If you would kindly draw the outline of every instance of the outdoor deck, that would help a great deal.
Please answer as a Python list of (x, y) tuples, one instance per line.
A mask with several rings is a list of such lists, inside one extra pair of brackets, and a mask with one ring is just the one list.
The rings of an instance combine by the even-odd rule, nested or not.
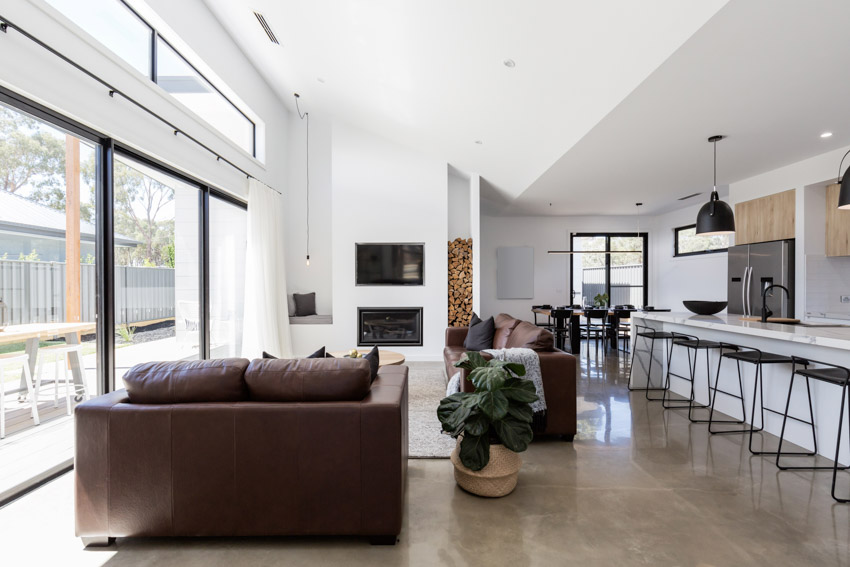
[(73, 460), (74, 448), (74, 431), (73, 416), (66, 416), (64, 400), (54, 409), (52, 400), (40, 403), (38, 407), (41, 424), (34, 427), (29, 405), (12, 400), (8, 405), (6, 416), (6, 437), (0, 441), (0, 501), (19, 490), (19, 487), (47, 477), (71, 464)]

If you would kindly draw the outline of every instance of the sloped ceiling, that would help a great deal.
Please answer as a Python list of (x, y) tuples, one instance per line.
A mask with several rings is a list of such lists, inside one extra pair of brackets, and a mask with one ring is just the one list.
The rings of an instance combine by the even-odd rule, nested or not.
[[(438, 156), (457, 168), (482, 174), (491, 212), (506, 214), (632, 214), (636, 200), (645, 202), (644, 214), (670, 209), (681, 195), (711, 190), (711, 148), (705, 139), (715, 133), (729, 136), (718, 145), (719, 183), (724, 184), (850, 143), (850, 97), (850, 81), (840, 79), (850, 60), (850, 49), (840, 27), (850, 19), (850, 2), (839, 0), (733, 0), (573, 1), (441, 0), (420, 3), (406, 0), (293, 1), (287, 0), (203, 0), (292, 110), (292, 92), (299, 92), (304, 109), (369, 130), (404, 145)], [(271, 44), (252, 11), (262, 12), (281, 44)], [(830, 140), (818, 138), (823, 129), (836, 132)], [(515, 61), (513, 69), (503, 65), (506, 58)]]

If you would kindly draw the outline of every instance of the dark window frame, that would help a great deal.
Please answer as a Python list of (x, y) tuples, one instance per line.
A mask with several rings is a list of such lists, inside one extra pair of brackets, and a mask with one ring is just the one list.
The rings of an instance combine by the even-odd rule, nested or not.
[[(125, 0), (117, 0), (140, 21), (149, 28), (151, 36), (151, 45), (149, 79), (155, 84), (157, 84), (157, 60), (158, 56), (157, 39), (161, 40), (184, 62), (215, 90), (214, 91), (228, 103), (241, 115), (250, 123), (252, 132), (251, 137), (252, 138), (250, 155), (255, 158), (257, 157), (257, 130), (256, 123), (232, 101), (211, 81), (202, 73), (177, 49), (164, 37), (158, 32), (156, 28), (135, 11)], [(210, 124), (214, 129), (219, 130)], [(205, 119), (204, 121), (209, 124)]]
[[(606, 241), (605, 251), (600, 251), (600, 253), (605, 253), (606, 283), (606, 292), (611, 298), (611, 254), (606, 252), (611, 252), (611, 237), (637, 237), (642, 238), (643, 270), (643, 306), (648, 305), (649, 297), (649, 232), (591, 232), (589, 233), (570, 233), (570, 249), (574, 251), (574, 239), (584, 237), (604, 237)], [(570, 291), (574, 290), (574, 255), (572, 255), (570, 261)], [(629, 253), (629, 251), (612, 251), (615, 253)]]
[(691, 252), (679, 252), (679, 235), (681, 231), (697, 227), (695, 223), (683, 226), (677, 227), (673, 229), (673, 256), (676, 257), (703, 256), (702, 255), (718, 253), (725, 253), (728, 251), (728, 247), (719, 249), (709, 249)]
[(199, 302), (202, 307), (201, 344), (202, 360), (210, 357), (209, 254), (209, 196), (215, 197), (247, 211), (248, 203), (191, 175), (181, 171), (47, 107), (33, 101), (7, 88), (0, 86), (0, 102), (17, 111), (30, 115), (53, 127), (66, 131), (79, 138), (96, 144), (95, 230), (96, 260), (97, 387), (99, 392), (108, 393), (115, 390), (114, 315), (114, 187), (113, 167), (115, 154), (128, 157), (199, 188), (200, 251), (199, 258)]

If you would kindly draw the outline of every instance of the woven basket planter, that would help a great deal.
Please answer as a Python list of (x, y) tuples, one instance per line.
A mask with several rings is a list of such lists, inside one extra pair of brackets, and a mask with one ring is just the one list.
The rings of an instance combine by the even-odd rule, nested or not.
[(490, 458), (488, 463), (481, 471), (473, 471), (463, 465), (459, 457), (460, 439), (450, 457), (454, 467), (454, 476), (458, 485), (467, 492), (481, 496), (494, 498), (505, 496), (513, 491), (516, 486), (522, 461), (518, 453), (513, 452), (502, 445), (490, 445)]

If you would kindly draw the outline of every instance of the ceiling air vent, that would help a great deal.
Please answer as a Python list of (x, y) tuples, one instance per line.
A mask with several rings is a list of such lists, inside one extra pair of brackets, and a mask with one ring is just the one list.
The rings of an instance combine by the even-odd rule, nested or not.
[(677, 199), (680, 201), (683, 201), (692, 198), (701, 194), (701, 192), (697, 192)]
[(265, 32), (272, 43), (279, 45), (279, 42), (269, 25), (265, 18), (262, 14), (258, 12), (253, 12)]

